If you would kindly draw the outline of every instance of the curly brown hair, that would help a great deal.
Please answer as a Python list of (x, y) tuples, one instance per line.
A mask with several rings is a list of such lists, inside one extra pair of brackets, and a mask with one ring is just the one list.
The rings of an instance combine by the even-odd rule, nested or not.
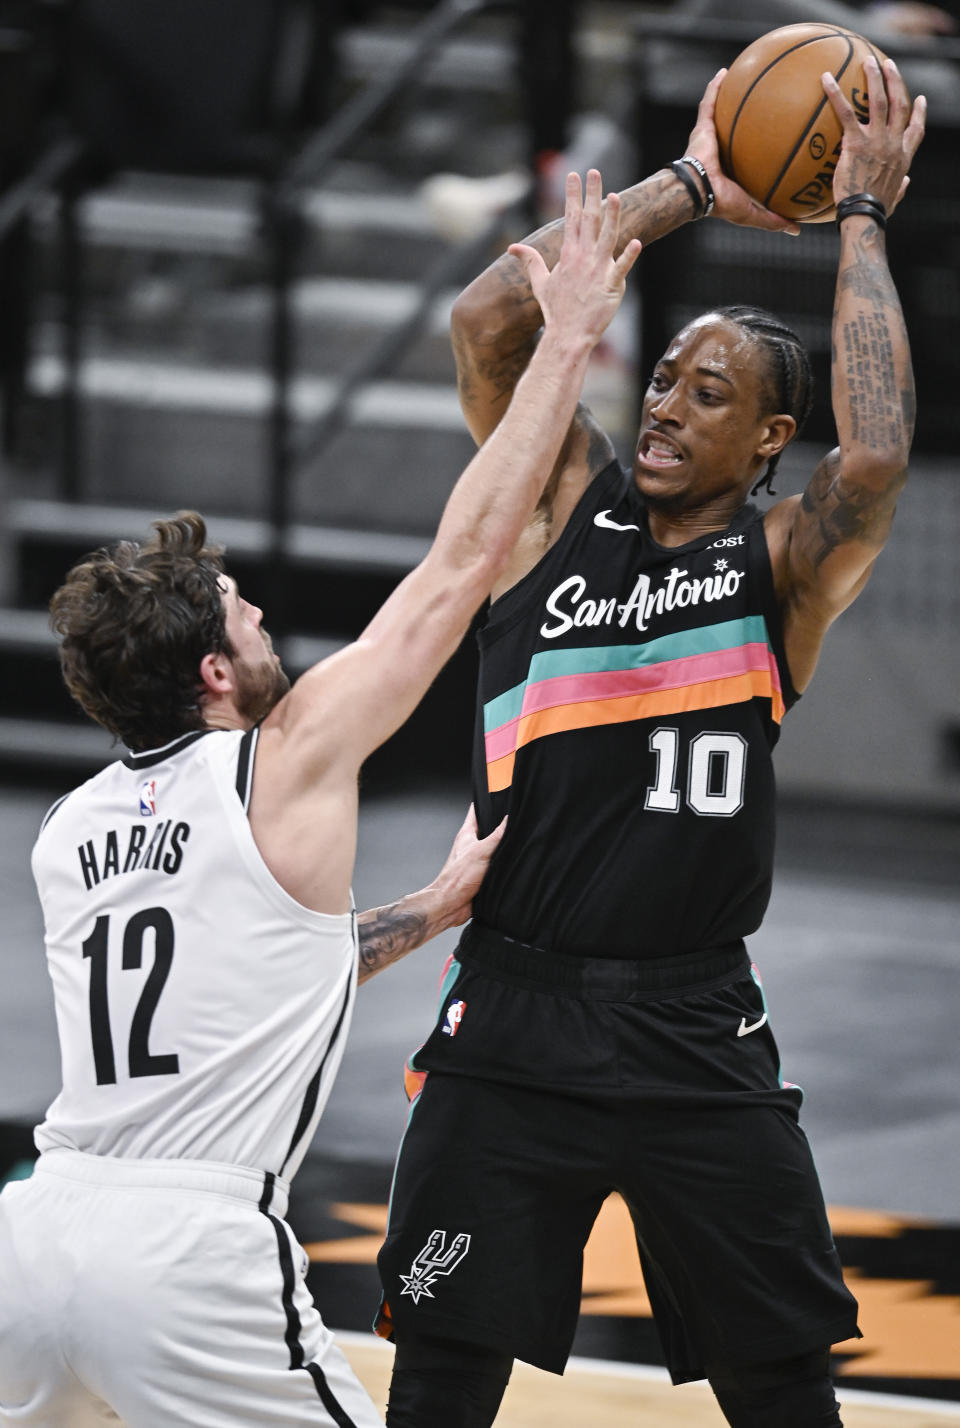
[(50, 602), (51, 626), (61, 638), (60, 656), (62, 672), (69, 691), (85, 712), (134, 751), (159, 747), (186, 732), (204, 728), (199, 667), (206, 653), (233, 653), (226, 635), (221, 579), (223, 574), (222, 547), (207, 544), (206, 522), (195, 512), (184, 510), (171, 519), (153, 522), (154, 534), (143, 544), (127, 541), (99, 549), (74, 567)]

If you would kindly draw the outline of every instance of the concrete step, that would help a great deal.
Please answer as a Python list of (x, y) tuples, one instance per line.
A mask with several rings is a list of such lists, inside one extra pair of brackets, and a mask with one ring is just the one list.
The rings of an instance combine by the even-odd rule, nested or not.
[[(272, 296), (263, 284), (236, 287), (204, 284), (187, 263), (166, 272), (146, 269), (126, 283), (122, 291), (100, 297), (84, 321), (82, 343), (89, 359), (207, 364), (228, 369), (268, 365), (272, 314)], [(420, 297), (419, 285), (412, 282), (319, 277), (299, 281), (292, 290), (295, 360), (301, 372), (336, 376), (371, 357), (381, 339), (415, 313)], [(422, 334), (407, 351), (400, 368), (404, 378), (420, 382), (453, 382), (455, 373), (449, 337), (450, 308), (457, 293), (452, 289), (434, 303)], [(32, 342), (36, 358), (58, 357), (63, 349), (63, 333), (48, 307), (48, 319), (36, 328)]]
[[(55, 642), (40, 611), (0, 610), (0, 689), (4, 690), (0, 712), (0, 777), (33, 780), (56, 779), (64, 788), (96, 771), (123, 752), (107, 733), (89, 722), (72, 703), (61, 678)], [(467, 788), (473, 691), (476, 673), (475, 645), (469, 635), (405, 726), (365, 763), (363, 777), (365, 789), (372, 791), (429, 777), (457, 780)], [(346, 638), (294, 633), (278, 643), (285, 668), (293, 678), (342, 647)], [(141, 531), (139, 523), (127, 532)], [(343, 589), (341, 576), (335, 589)]]
[[(21, 549), (39, 545), (63, 550), (65, 564), (71, 551), (79, 553), (122, 539), (135, 539), (168, 512), (161, 507), (86, 504), (24, 498), (11, 500), (6, 517), (15, 542)], [(290, 527), (282, 551), (284, 561), (292, 567), (401, 579), (428, 553), (430, 539), (332, 526), (315, 526), (296, 523)], [(270, 531), (266, 521), (217, 514), (208, 521), (209, 538), (246, 562), (265, 561), (270, 553)], [(0, 646), (34, 645), (42, 638), (46, 619), (29, 610), (6, 609), (0, 622)]]
[[(251, 601), (263, 607), (269, 629), (283, 645), (283, 659), (293, 670), (301, 670), (349, 640), (356, 638), (397, 584), (428, 552), (430, 539), (351, 528), (292, 524), (278, 554), (272, 547), (270, 531), (265, 521), (229, 515), (207, 514), (209, 538), (224, 549), (227, 566)], [(9, 541), (17, 571), (18, 608), (0, 607), (0, 658), (25, 664), (48, 661), (55, 647), (45, 612), (53, 591), (61, 584), (68, 569), (93, 550), (120, 540), (144, 540), (154, 520), (170, 514), (170, 509), (156, 506), (81, 505), (31, 497), (9, 502)], [(32, 690), (33, 680), (17, 674), (0, 682), (9, 699), (22, 699), (21, 686)]]
[(89, 776), (120, 755), (109, 733), (92, 724), (66, 719), (39, 718), (35, 719), (0, 716), (0, 770), (18, 770), (31, 777), (58, 776), (69, 778)]
[[(120, 503), (141, 503), (145, 495), (167, 508), (182, 506), (246, 516), (264, 515), (268, 507), (268, 418), (273, 386), (265, 371), (187, 367), (182, 364), (90, 359), (81, 367), (83, 480), (84, 499)], [(432, 534), (453, 483), (475, 449), (464, 426), (454, 385), (382, 381), (362, 389), (350, 404), (350, 426), (326, 448), (316, 465), (300, 470), (291, 495), (296, 520), (416, 535)], [(63, 364), (53, 355), (37, 359), (30, 369), (30, 388), (36, 400), (33, 460), (36, 467), (54, 467)], [(327, 412), (338, 388), (332, 378), (299, 376), (293, 383), (292, 405), (299, 438), (307, 438), (312, 425)]]
[[(0, 608), (0, 657), (6, 659), (12, 657), (47, 660), (57, 655), (57, 640), (51, 629), (47, 611)], [(284, 662), (291, 672), (299, 673), (343, 648), (344, 640), (303, 634), (295, 634), (284, 637)]]
[[(263, 232), (260, 189), (250, 182), (232, 179), (199, 179), (186, 176), (126, 173), (83, 197), (78, 207), (86, 286), (93, 294), (121, 287), (146, 259), (188, 255), (217, 260), (222, 279), (263, 275), (268, 255)], [(380, 166), (355, 163), (340, 170), (341, 185), (306, 191), (301, 207), (305, 225), (298, 263), (305, 274), (318, 269), (333, 275), (371, 273), (382, 279), (407, 278), (424, 272), (448, 246), (436, 230), (416, 180), (401, 183)], [(51, 281), (58, 259), (57, 209), (52, 200), (36, 206), (34, 224), (38, 247), (47, 253), (47, 282)]]

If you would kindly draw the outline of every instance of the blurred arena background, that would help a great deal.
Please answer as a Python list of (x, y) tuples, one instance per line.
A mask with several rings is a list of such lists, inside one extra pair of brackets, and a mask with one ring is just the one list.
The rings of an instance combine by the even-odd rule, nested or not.
[[(815, 683), (787, 722), (777, 755), (782, 803), (778, 890), (757, 946), (788, 1074), (808, 1089), (807, 1120), (848, 1268), (871, 1315), (865, 1346), (841, 1358), (846, 1382), (937, 1399), (960, 1398), (960, 1055), (956, 1036), (960, 841), (960, 486), (956, 474), (960, 301), (960, 37), (884, 31), (883, 7), (692, 0), (657, 7), (620, 0), (394, 0), (0, 0), (0, 892), (0, 1177), (29, 1170), (30, 1129), (58, 1087), (55, 1030), (27, 859), (46, 804), (112, 756), (109, 740), (75, 714), (61, 685), (45, 603), (74, 558), (184, 505), (201, 509), (294, 674), (352, 637), (426, 548), (454, 479), (473, 451), (458, 406), (446, 325), (455, 292), (513, 238), (558, 214), (564, 171), (599, 165), (608, 188), (622, 187), (681, 153), (705, 82), (752, 38), (779, 23), (832, 17), (871, 33), (930, 100), (930, 127), (888, 241), (913, 343), (919, 402), (915, 461), (890, 544), (867, 591), (831, 632)], [(670, 334), (713, 302), (754, 301), (778, 311), (809, 343), (820, 387), (815, 416), (783, 462), (778, 495), (798, 490), (832, 440), (827, 372), (836, 236), (828, 224), (789, 240), (705, 222), (652, 246), (588, 377), (587, 398), (628, 460), (645, 377)], [(404, 1115), (398, 1069), (427, 1027), (447, 937), (363, 990), (343, 1073), (297, 1189), (298, 1232), (316, 1247), (311, 1285), (332, 1326), (364, 1328), (376, 1301), (372, 1257)], [(474, 656), (469, 638), (409, 724), (372, 759), (365, 773), (357, 899), (368, 906), (430, 879), (468, 802)], [(596, 1268), (577, 1349), (604, 1358), (657, 1362), (657, 1349), (632, 1283), (611, 1285)]]

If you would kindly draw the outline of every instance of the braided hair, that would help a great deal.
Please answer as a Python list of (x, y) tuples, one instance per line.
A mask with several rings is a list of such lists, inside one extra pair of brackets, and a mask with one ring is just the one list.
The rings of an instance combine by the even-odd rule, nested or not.
[[(771, 412), (786, 412), (796, 420), (798, 434), (810, 413), (813, 402), (813, 378), (808, 355), (798, 335), (768, 310), (740, 303), (716, 309), (717, 315), (735, 323), (763, 343), (768, 357), (768, 397)], [(751, 496), (764, 488), (771, 494), (775, 494), (772, 483), (781, 453), (777, 452), (768, 462), (765, 470), (751, 490)]]

